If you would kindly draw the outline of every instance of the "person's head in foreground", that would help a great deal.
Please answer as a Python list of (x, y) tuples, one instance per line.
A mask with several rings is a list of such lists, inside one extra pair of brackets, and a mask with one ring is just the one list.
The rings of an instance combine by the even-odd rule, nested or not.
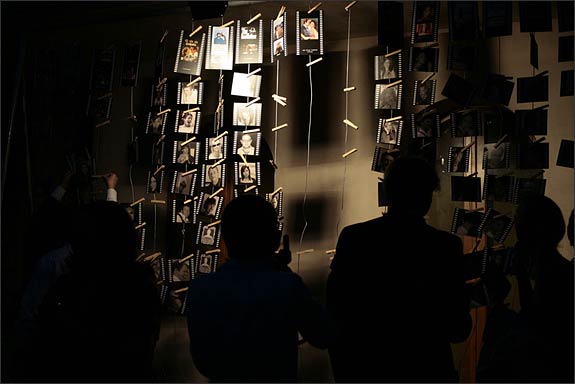
[(561, 211), (555, 202), (546, 196), (536, 195), (526, 195), (521, 201), (517, 209), (515, 216), (515, 226), (518, 241), (525, 247), (530, 249), (551, 250), (555, 250), (565, 234), (565, 222)]
[(267, 257), (271, 258), (279, 246), (281, 233), (278, 227), (277, 213), (271, 204), (262, 197), (257, 195), (241, 195), (230, 202), (225, 208), (222, 217), (222, 235), (228, 249), (230, 258), (245, 260), (250, 259), (259, 259)]
[(389, 199), (390, 212), (422, 217), (427, 213), (431, 205), (433, 192), (439, 189), (439, 179), (435, 170), (426, 160), (416, 157), (399, 157), (390, 164), (385, 171), (384, 186)]

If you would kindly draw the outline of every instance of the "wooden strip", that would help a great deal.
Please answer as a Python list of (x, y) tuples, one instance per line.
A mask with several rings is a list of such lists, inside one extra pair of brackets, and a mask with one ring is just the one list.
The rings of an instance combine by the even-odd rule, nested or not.
[(270, 131), (274, 132), (280, 129), (287, 127), (289, 125), (286, 123), (284, 124), (283, 124), (279, 126), (277, 126), (271, 129), (273, 130)]
[(310, 14), (321, 6), (323, 4), (320, 2), (313, 7), (306, 12), (309, 14)]
[(347, 152), (342, 155), (342, 158), (346, 158), (347, 157), (353, 153), (357, 151), (357, 148), (355, 148)]
[(200, 26), (197, 27), (194, 31), (189, 34), (189, 37), (192, 37), (193, 36), (203, 28), (204, 27), (200, 25)]
[(254, 20), (255, 21), (261, 17), (262, 15), (263, 14), (259, 13), (253, 17), (249, 20), (247, 21), (247, 25), (251, 24)]
[(343, 8), (347, 11), (349, 11), (350, 8), (357, 3), (357, 0), (353, 1), (350, 3), (345, 7)]
[(217, 191), (210, 195), (209, 197), (212, 198), (224, 190), (223, 186), (222, 188), (221, 186)]
[(309, 67), (323, 60), (323, 57), (321, 57), (313, 61), (306, 64), (307, 67)]
[(139, 199), (130, 204), (130, 207), (134, 207), (134, 206), (139, 204), (145, 201), (145, 198), (143, 197)]

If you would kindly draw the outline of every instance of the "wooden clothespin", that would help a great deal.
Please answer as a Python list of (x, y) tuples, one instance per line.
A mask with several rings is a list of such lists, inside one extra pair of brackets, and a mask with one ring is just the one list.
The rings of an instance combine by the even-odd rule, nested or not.
[(348, 92), (357, 90), (356, 89), (356, 87), (354, 86), (350, 87), (348, 87), (343, 89), (343, 92)]
[(282, 187), (278, 187), (274, 192), (272, 192), (270, 196), (272, 197), (274, 196), (281, 191), (282, 191), (283, 188)]
[(315, 252), (315, 250), (313, 249), (306, 249), (308, 250), (301, 251), (296, 253), (297, 256), (298, 254), (298, 256), (303, 254)]
[(161, 200), (151, 200), (151, 203), (154, 204), (164, 204), (165, 206), (166, 202), (167, 201)]
[(186, 176), (191, 174), (197, 172), (197, 169), (194, 169), (187, 171), (181, 174), (182, 176)]
[(399, 49), (397, 50), (396, 50), (392, 52), (388, 53), (383, 56), (386, 58), (392, 56), (396, 54), (401, 53), (401, 51), (403, 50)]
[(167, 109), (166, 109), (157, 113), (157, 116), (160, 116), (171, 111), (171, 109), (169, 108)]
[(248, 78), (258, 73), (263, 69), (260, 68), (262, 67), (258, 68), (251, 72), (246, 75), (246, 78)]
[(344, 7), (345, 11), (349, 11), (350, 8), (357, 3), (357, 0), (355, 1), (353, 1)]
[(275, 19), (276, 20), (280, 18), (282, 16), (286, 9), (286, 7), (282, 5)]
[(214, 197), (224, 190), (223, 186), (222, 188), (221, 186), (216, 192), (213, 193), (208, 197), (212, 198)]
[(259, 13), (257, 14), (249, 20), (247, 21), (247, 25), (248, 25), (260, 18), (262, 15), (263, 14)]
[(229, 26), (233, 24), (234, 24), (235, 20), (230, 20), (230, 21), (226, 23), (221, 25), (220, 28), (224, 28)]
[(392, 122), (397, 120), (401, 120), (402, 118), (402, 116), (395, 116), (397, 117), (393, 117), (385, 120), (387, 122)]
[(273, 130), (270, 131), (274, 132), (279, 130), (288, 126), (287, 122), (286, 124), (285, 122), (284, 124), (277, 126), (271, 129)]
[(215, 221), (207, 225), (206, 227), (209, 227), (207, 228), (215, 226), (221, 223), (221, 220), (217, 220), (219, 221)]
[(478, 173), (479, 172), (475, 172), (471, 174), (466, 176), (467, 177), (473, 177), (477, 175)]
[(146, 222), (143, 222), (143, 223), (135, 227), (136, 230), (138, 230), (144, 227), (145, 225), (146, 227)]
[(309, 67), (323, 60), (323, 57), (319, 57), (319, 58), (310, 62), (306, 64), (306, 67)]
[(244, 108), (247, 108), (253, 104), (259, 101), (260, 99), (260, 97), (256, 97), (256, 98), (252, 100), (246, 104), (245, 103)]
[(210, 166), (210, 168), (217, 167), (215, 166), (219, 165), (225, 161), (225, 158), (223, 158), (217, 161), (217, 162)]
[(195, 140), (196, 138), (195, 136), (181, 143), (180, 146), (182, 147)]
[(239, 154), (243, 161), (245, 165), (248, 165), (247, 160), (244, 154), (242, 153)]
[(111, 123), (111, 119), (110, 121), (109, 119), (105, 121), (96, 125), (96, 126), (94, 127), (99, 128), (103, 126), (107, 125)]
[(172, 291), (177, 294), (185, 292), (189, 289), (189, 287), (185, 287), (177, 290)]
[(165, 31), (161, 39), (160, 38), (160, 43), (163, 43), (165, 38), (168, 34), (168, 32), (170, 31), (166, 30)]
[(165, 168), (165, 165), (163, 164), (161, 165), (159, 165), (161, 166), (157, 168), (153, 175), (155, 176), (158, 173), (163, 169)]
[(498, 148), (508, 137), (507, 133), (506, 135), (505, 133), (497, 142), (494, 147), (494, 148)]
[(194, 29), (194, 31), (189, 34), (189, 37), (192, 37), (193, 36), (203, 28), (201, 25), (199, 26), (198, 27)]
[(309, 14), (310, 14), (321, 6), (323, 4), (320, 2), (313, 7), (306, 12)]
[(228, 131), (224, 131), (224, 132), (214, 138), (214, 143), (218, 142), (221, 138), (228, 134)]
[(342, 153), (342, 158), (345, 158), (354, 153), (357, 151), (357, 148), (353, 148), (353, 149), (343, 154)]
[(202, 80), (201, 76), (199, 76), (190, 82), (186, 84), (186, 87), (189, 87), (198, 82)]
[(133, 207), (145, 201), (145, 198), (143, 197), (139, 199), (130, 204), (130, 207)]
[(218, 249), (215, 249), (208, 251), (205, 252), (206, 255), (215, 253), (219, 253), (220, 251), (219, 247)]
[(344, 119), (343, 122), (344, 123), (349, 126), (355, 129), (356, 130), (358, 130), (358, 126), (349, 120), (348, 119)]
[(179, 263), (182, 263), (192, 258), (193, 256), (194, 258), (194, 254), (191, 254), (179, 260)]
[(247, 187), (248, 188), (244, 189), (244, 192), (248, 192), (256, 188), (258, 186), (254, 185), (251, 185), (253, 186)]

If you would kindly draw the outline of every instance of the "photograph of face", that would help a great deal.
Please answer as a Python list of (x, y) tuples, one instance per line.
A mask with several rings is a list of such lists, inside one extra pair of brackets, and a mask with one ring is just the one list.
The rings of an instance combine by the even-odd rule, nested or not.
[(474, 112), (470, 112), (466, 113), (457, 113), (452, 115), (452, 122), (455, 127), (455, 137), (462, 137), (477, 136), (479, 132), (478, 131), (476, 121), (476, 116)]
[(126, 206), (124, 207), (134, 225), (136, 225), (138, 224), (136, 220), (136, 207)]
[(177, 262), (177, 260), (173, 260), (175, 261), (172, 261), (172, 282), (183, 282), (190, 281), (190, 275), (191, 277), (189, 263), (185, 262), (181, 263)]
[(254, 98), (259, 96), (260, 90), (261, 81), (262, 77), (259, 75), (252, 75), (249, 77), (244, 73), (234, 72), (231, 93), (232, 95), (237, 96), (254, 97)]
[(147, 128), (146, 133), (153, 134), (162, 134), (163, 132), (164, 122), (167, 116), (167, 114), (165, 114), (158, 116), (150, 112), (150, 114), (148, 120), (148, 124)]
[(166, 85), (165, 83), (159, 86), (153, 85), (152, 88), (153, 88), (152, 93), (152, 107), (166, 106), (165, 94), (166, 96)]
[(508, 149), (509, 143), (502, 143), (496, 149), (496, 144), (484, 144), (484, 169), (496, 169), (507, 168), (508, 160)]
[(241, 163), (239, 173), (240, 171), (240, 177), (239, 182), (242, 184), (254, 184), (256, 181), (255, 177), (256, 171), (256, 164), (254, 163), (247, 163), (247, 165), (243, 163)]
[(207, 187), (218, 187), (218, 188), (222, 186), (222, 164), (214, 166), (206, 165), (206, 173), (207, 173), (204, 186)]
[(388, 87), (380, 84), (376, 84), (376, 92), (378, 92), (379, 96), (378, 100), (377, 109), (395, 109), (399, 108), (398, 101), (398, 92), (399, 88), (398, 86)]
[(181, 147), (181, 140), (176, 143), (177, 154), (176, 161), (177, 164), (195, 164), (195, 148), (189, 143)]
[(285, 52), (284, 47), (284, 43), (283, 39), (279, 39), (279, 40), (274, 41), (274, 55), (277, 56), (283, 55)]
[(219, 196), (210, 197), (210, 195), (206, 194), (203, 197), (200, 208), (199, 213), (202, 215), (210, 217), (215, 217), (217, 213), (217, 209), (219, 201), (221, 197)]
[(205, 255), (201, 255), (198, 270), (201, 273), (211, 273), (212, 269), (212, 257), (211, 255), (207, 255), (203, 254)]
[(433, 103), (434, 96), (433, 93), (435, 86), (434, 80), (429, 80), (424, 83), (421, 81), (416, 81), (415, 100), (415, 105), (429, 105)]
[(415, 35), (412, 39), (416, 42), (427, 41), (432, 41), (433, 39), (434, 26), (435, 16), (435, 6), (434, 2), (416, 2), (415, 5)]
[(238, 126), (259, 126), (261, 123), (261, 117), (262, 103), (255, 103), (250, 105), (246, 107), (247, 103), (234, 103), (233, 116), (233, 125)]
[(398, 78), (398, 66), (397, 61), (400, 55), (395, 55), (387, 57), (383, 56), (375, 56), (375, 80), (381, 80)]
[(195, 133), (196, 112), (184, 112), (180, 117), (178, 127), (178, 132), (181, 133)]
[(449, 152), (449, 172), (467, 172), (467, 170), (469, 151), (467, 150), (463, 150), (464, 147), (450, 147)]
[(386, 119), (381, 119), (381, 129), (379, 137), (379, 143), (386, 144), (394, 144), (394, 145), (398, 143), (398, 138), (400, 134), (400, 127), (401, 121), (397, 120), (391, 122)]
[(153, 150), (153, 164), (158, 165), (164, 164), (163, 163), (164, 145), (164, 141), (158, 145), (154, 145)]
[(284, 35), (284, 23), (283, 16), (281, 16), (281, 17), (275, 20), (274, 21), (274, 33), (273, 38), (274, 40), (283, 39)]
[(319, 29), (318, 18), (305, 18), (300, 20), (300, 32), (301, 30), (300, 37), (304, 40), (319, 40)]
[(161, 176), (163, 172), (161, 172), (157, 175), (153, 175), (153, 172), (149, 172), (149, 179), (147, 191), (149, 193), (161, 193)]
[(189, 206), (187, 205), (183, 205), (180, 210), (176, 213), (176, 223), (190, 223), (190, 216), (191, 210)]
[(216, 45), (223, 45), (227, 44), (227, 34), (223, 31), (215, 31), (215, 27), (214, 29), (214, 35), (213, 44)]
[(239, 146), (237, 150), (237, 154), (240, 155), (255, 155), (255, 148), (252, 144), (253, 142), (252, 135), (250, 134), (242, 134), (241, 138), (239, 141)]
[(426, 48), (410, 47), (410, 54), (411, 70), (421, 72), (435, 72), (437, 69), (437, 60), (438, 50), (435, 48)]
[(436, 115), (429, 115), (422, 118), (415, 118), (415, 133), (416, 133), (415, 137), (435, 137), (437, 129), (437, 120)]
[(238, 115), (238, 125), (250, 126), (254, 126), (255, 124), (255, 120), (254, 111), (248, 108), (243, 108), (239, 110)]
[(190, 195), (191, 193), (192, 181), (193, 174), (189, 174), (185, 176), (181, 176), (184, 174), (181, 172), (177, 172), (177, 176), (175, 185), (175, 189), (174, 193), (175, 193), (186, 195)]
[(187, 86), (187, 83), (180, 83), (181, 89), (181, 95), (180, 99), (179, 104), (198, 104), (198, 95), (199, 91), (200, 83), (196, 83), (191, 85), (192, 86)]
[(208, 147), (209, 151), (208, 159), (219, 159), (223, 158), (222, 145), (223, 147), (223, 141), (221, 138), (216, 141), (215, 142), (215, 138), (209, 138), (208, 143), (209, 149)]
[(379, 172), (383, 173), (389, 164), (394, 161), (397, 156), (401, 153), (398, 151), (394, 151), (392, 152), (384, 148), (380, 147), (375, 147), (374, 157), (372, 162), (372, 166), (371, 170), (375, 172)]
[(216, 229), (214, 226), (210, 227), (206, 226), (203, 226), (202, 230), (200, 243), (204, 245), (213, 246), (215, 242)]

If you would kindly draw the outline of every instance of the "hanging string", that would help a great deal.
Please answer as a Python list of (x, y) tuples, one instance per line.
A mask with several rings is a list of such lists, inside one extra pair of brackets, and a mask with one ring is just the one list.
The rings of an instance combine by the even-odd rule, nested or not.
[[(157, 204), (153, 204), (154, 208), (154, 222), (153, 241), (153, 247), (152, 249), (156, 250), (157, 238)], [(156, 195), (154, 192), (154, 200), (156, 200)]]
[[(279, 96), (279, 78), (280, 62), (279, 57), (276, 61), (276, 90), (275, 94)], [(275, 131), (274, 144), (274, 160), (277, 164), (277, 159), (278, 137), (278, 131)], [(275, 122), (274, 126), (277, 127), (278, 125), (278, 104), (276, 101), (275, 106)]]
[[(31, 165), (30, 152), (29, 142), (28, 125), (28, 118), (26, 106), (26, 102), (25, 91), (23, 91), (22, 100), (24, 136), (26, 157), (27, 182), (30, 207), (30, 214), (32, 215), (34, 211), (34, 205), (32, 189)], [(24, 84), (24, 90), (26, 88)]]
[[(135, 201), (135, 196), (134, 185), (132, 176), (133, 164), (133, 160), (135, 159), (131, 159), (129, 169), (129, 180), (130, 182), (132, 202)], [(134, 86), (130, 87), (130, 118), (134, 117)], [(133, 147), (134, 145), (134, 124), (131, 124), (130, 129), (131, 134), (130, 135), (130, 141)]]

